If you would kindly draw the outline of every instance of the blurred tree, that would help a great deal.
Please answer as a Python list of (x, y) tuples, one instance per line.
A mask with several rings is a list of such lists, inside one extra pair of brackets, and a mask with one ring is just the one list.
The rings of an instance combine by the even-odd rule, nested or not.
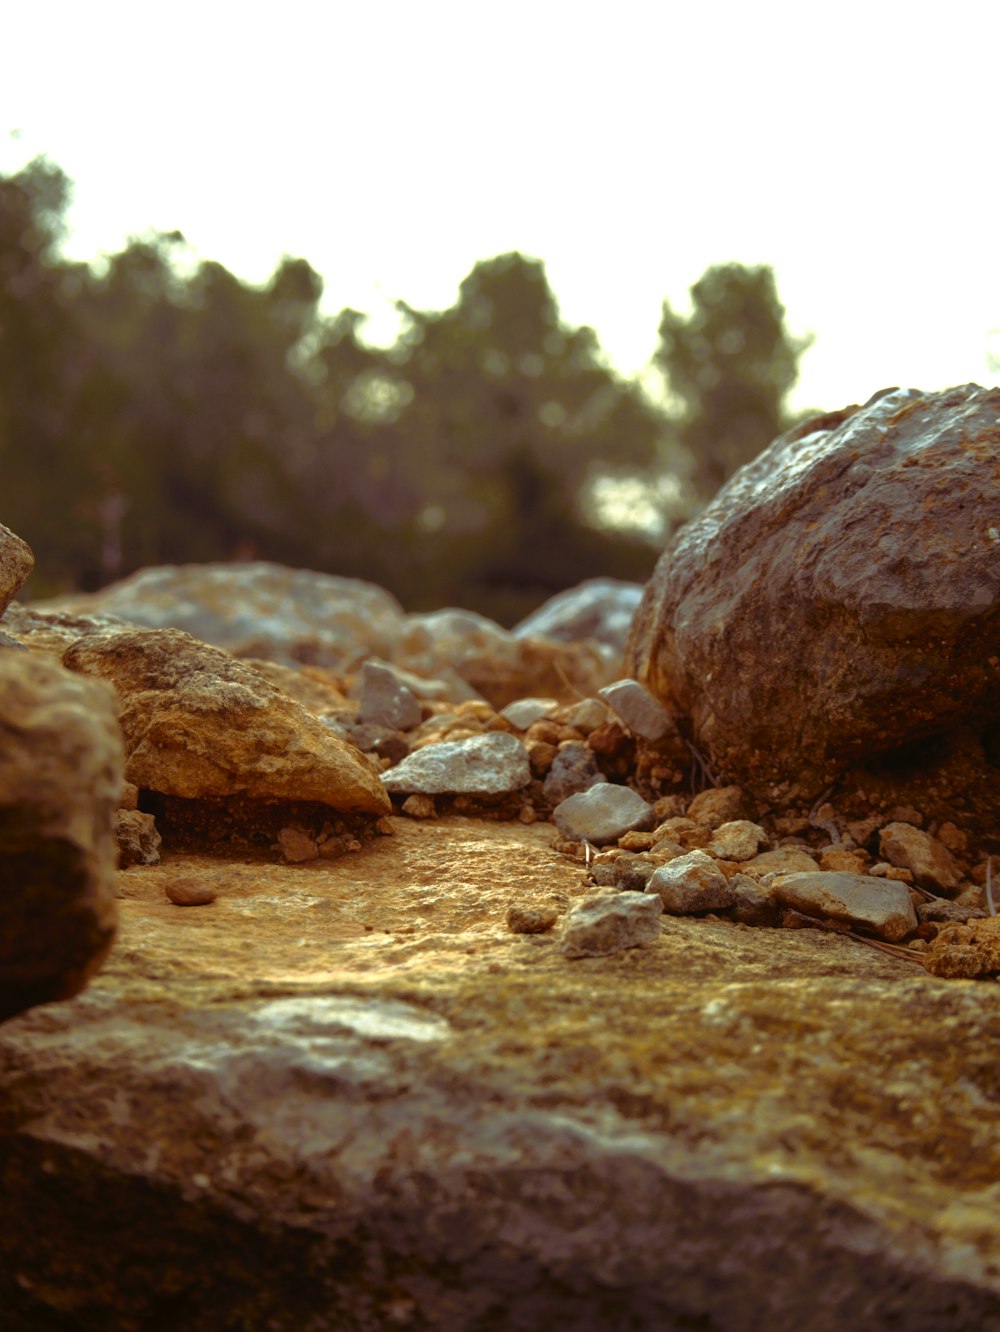
[(679, 406), (678, 441), (691, 454), (693, 487), (704, 501), (710, 498), (724, 481), (786, 428), (785, 400), (798, 377), (798, 360), (813, 339), (791, 337), (784, 325), (785, 312), (777, 293), (772, 269), (728, 264), (710, 267), (691, 289), (692, 311), (685, 318), (664, 301), (656, 363), (665, 375), (669, 391)]

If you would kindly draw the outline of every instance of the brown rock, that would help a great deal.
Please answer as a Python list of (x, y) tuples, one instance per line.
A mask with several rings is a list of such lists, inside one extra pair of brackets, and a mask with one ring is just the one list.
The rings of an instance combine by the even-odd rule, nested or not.
[(1, 617), (34, 568), (34, 557), (29, 545), (0, 523), (0, 615)]
[(119, 809), (115, 815), (114, 831), (119, 855), (119, 867), (123, 869), (136, 864), (157, 864), (160, 859), (159, 851), (161, 840), (153, 815), (134, 809)]
[(693, 797), (687, 809), (687, 817), (695, 822), (706, 825), (713, 830), (723, 824), (745, 818), (746, 805), (742, 789), (738, 786), (731, 785), (718, 788), (707, 788)]
[(111, 946), (116, 930), (114, 817), (123, 780), (123, 752), (113, 692), (103, 682), (80, 679), (47, 658), (24, 652), (0, 652), (0, 1021), (35, 1005), (74, 996), (101, 966)]
[(926, 832), (907, 823), (894, 822), (888, 824), (881, 832), (879, 840), (880, 855), (891, 864), (910, 871), (917, 884), (941, 895), (954, 896), (961, 887), (962, 875), (950, 852), (944, 844)]
[(64, 662), (73, 670), (110, 679), (118, 692), (126, 749), (126, 777), (141, 788), (187, 799), (238, 795), (272, 803), (289, 800), (321, 803), (346, 814), (388, 813), (391, 806), (373, 763), (245, 663), (178, 630), (134, 630), (89, 635), (65, 651)]
[(995, 723), (1000, 715), (1000, 544), (995, 537), (1000, 390), (968, 386), (937, 393), (895, 390), (784, 435), (729, 482), (698, 519), (686, 525), (662, 558), (636, 615), (626, 655), (625, 670), (645, 682), (676, 717), (687, 718), (693, 740), (719, 771), (764, 799), (812, 798), (861, 755), (879, 755), (934, 732), (946, 732), (966, 718)]
[(179, 906), (196, 906), (209, 904), (217, 899), (217, 889), (211, 884), (200, 882), (197, 878), (188, 876), (170, 877), (164, 884), (165, 894), (170, 902)]

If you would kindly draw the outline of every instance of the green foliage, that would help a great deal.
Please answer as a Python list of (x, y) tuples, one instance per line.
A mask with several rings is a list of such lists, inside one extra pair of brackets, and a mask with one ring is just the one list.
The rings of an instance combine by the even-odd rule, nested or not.
[(785, 401), (798, 376), (798, 359), (812, 339), (796, 339), (788, 335), (771, 268), (729, 264), (711, 267), (691, 289), (692, 313), (685, 318), (664, 302), (657, 361), (680, 408), (679, 440), (693, 460), (692, 481), (701, 498), (709, 499), (724, 481), (786, 428)]
[[(475, 265), (450, 309), (430, 313), (399, 304), (404, 326), (393, 346), (380, 350), (363, 342), (364, 316), (347, 308), (332, 318), (320, 312), (322, 280), (303, 258), (285, 258), (263, 288), (246, 285), (215, 261), (187, 266), (179, 232), (134, 239), (99, 270), (61, 260), (57, 246), (69, 184), (58, 169), (40, 160), (0, 183), (0, 464), (4, 481), (2, 520), (31, 542), (39, 562), (31, 590), (95, 586), (148, 564), (255, 556), (372, 579), (416, 609), (456, 603), (512, 622), (559, 589), (598, 574), (644, 580), (657, 554), (650, 542), (594, 522), (589, 496), (596, 480), (616, 476), (654, 480), (675, 441), (671, 422), (604, 363), (594, 331), (564, 323), (541, 262), (513, 252)], [(695, 313), (687, 322), (665, 308), (661, 361), (684, 408), (680, 440), (698, 453), (702, 487), (772, 436), (781, 400), (793, 381), (798, 347), (784, 335), (770, 272), (731, 268), (710, 271), (694, 289)]]

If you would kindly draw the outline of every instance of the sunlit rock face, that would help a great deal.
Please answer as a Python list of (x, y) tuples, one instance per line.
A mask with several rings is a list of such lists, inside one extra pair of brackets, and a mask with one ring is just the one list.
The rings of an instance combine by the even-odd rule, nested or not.
[(1000, 719), (1000, 391), (967, 386), (937, 393), (888, 389), (866, 404), (811, 421), (780, 438), (727, 484), (700, 517), (684, 528), (665, 552), (645, 592), (628, 644), (625, 666), (663, 700), (719, 774), (766, 798), (812, 798), (849, 765), (968, 722), (981, 733)]
[(29, 546), (19, 537), (0, 523), (0, 615), (2, 615), (28, 577), (34, 566), (34, 556)]
[(114, 939), (117, 918), (115, 895), (116, 848), (113, 827), (123, 783), (123, 752), (114, 693), (103, 681), (85, 680), (62, 668), (55, 660), (8, 648), (0, 650), (0, 1021), (33, 1006), (75, 995), (101, 966)]

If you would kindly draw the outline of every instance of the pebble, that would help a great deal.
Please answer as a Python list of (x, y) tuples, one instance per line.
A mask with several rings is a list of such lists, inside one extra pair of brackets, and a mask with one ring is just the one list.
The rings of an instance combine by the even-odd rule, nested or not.
[(948, 848), (936, 838), (906, 822), (891, 822), (882, 829), (879, 840), (879, 853), (884, 860), (898, 867), (910, 870), (917, 884), (945, 896), (955, 896), (961, 887), (962, 875)]
[(494, 731), (459, 740), (426, 746), (412, 753), (380, 778), (390, 794), (452, 794), (485, 795), (509, 794), (527, 785), (532, 780), (527, 751), (519, 739), (509, 733)]
[(909, 893), (905, 885), (892, 880), (841, 872), (817, 871), (777, 875), (771, 880), (770, 891), (775, 900), (805, 915), (840, 922), (877, 935), (890, 942), (896, 942), (916, 930), (918, 922)]
[(409, 688), (402, 684), (390, 668), (369, 660), (364, 663), (361, 676), (359, 720), (363, 724), (374, 724), (405, 732), (419, 725), (423, 716), (421, 705)]
[(575, 904), (566, 917), (560, 940), (560, 950), (569, 958), (606, 955), (651, 943), (659, 936), (662, 905), (657, 897), (610, 891), (604, 891), (589, 895)]
[(575, 794), (607, 780), (598, 767), (594, 753), (585, 743), (570, 741), (556, 751), (544, 781), (543, 792), (545, 799), (553, 805), (557, 805)]
[(631, 678), (624, 678), (599, 689), (599, 695), (621, 719), (632, 733), (652, 742), (656, 742), (674, 730), (674, 725), (665, 708), (644, 685)]
[(182, 878), (170, 879), (165, 885), (164, 890), (170, 902), (179, 906), (189, 906), (208, 905), (217, 898), (217, 891), (212, 887), (206, 884), (200, 884), (195, 879)]
[(557, 701), (552, 699), (528, 697), (517, 700), (502, 708), (499, 715), (509, 721), (516, 730), (525, 731), (534, 723), (551, 715), (558, 706)]
[(596, 846), (614, 842), (628, 831), (650, 827), (655, 817), (651, 806), (630, 788), (605, 782), (573, 795), (560, 803), (553, 812), (553, 820), (564, 838), (580, 841), (587, 841)]
[(737, 820), (723, 823), (716, 827), (707, 849), (708, 853), (713, 857), (739, 862), (751, 860), (757, 853), (761, 845), (768, 846), (769, 840), (766, 833), (759, 825), (747, 820)]
[(528, 907), (514, 904), (509, 907), (506, 917), (507, 928), (513, 933), (526, 934), (537, 934), (546, 932), (554, 926), (558, 918), (558, 910), (550, 907)]
[(701, 850), (695, 850), (656, 868), (646, 885), (646, 893), (656, 895), (662, 903), (664, 910), (671, 914), (679, 915), (721, 909), (731, 906), (736, 898), (729, 881), (708, 854)]
[(277, 834), (277, 841), (284, 858), (288, 863), (303, 863), (318, 858), (320, 851), (316, 840), (302, 829), (291, 827), (282, 827)]
[(687, 817), (698, 823), (706, 824), (713, 829), (724, 823), (740, 819), (744, 814), (744, 793), (739, 786), (732, 785), (724, 787), (707, 789), (699, 793), (690, 801), (687, 811)]

